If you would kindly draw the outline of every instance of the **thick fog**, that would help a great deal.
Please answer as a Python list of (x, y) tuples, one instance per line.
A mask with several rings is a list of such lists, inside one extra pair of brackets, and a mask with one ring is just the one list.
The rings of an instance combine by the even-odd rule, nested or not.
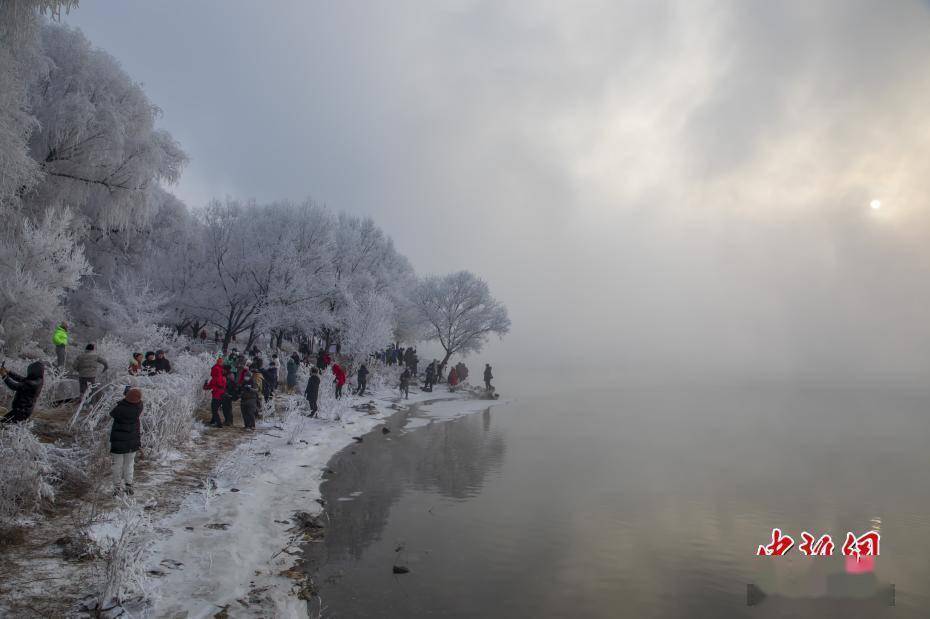
[(603, 362), (628, 371), (707, 371), (805, 374), (924, 373), (930, 366), (930, 228), (927, 198), (930, 187), (930, 5), (914, 0), (680, 1), (519, 2), (506, 0), (431, 2), (154, 2), (81, 0), (79, 9), (63, 19), (118, 58), (164, 112), (161, 124), (182, 143), (192, 159), (176, 192), (193, 206), (224, 195), (262, 200), (312, 197), (333, 207), (374, 217), (422, 274), (467, 268), (481, 275), (510, 310), (513, 332), (485, 355), (499, 364), (555, 365), (562, 362)]

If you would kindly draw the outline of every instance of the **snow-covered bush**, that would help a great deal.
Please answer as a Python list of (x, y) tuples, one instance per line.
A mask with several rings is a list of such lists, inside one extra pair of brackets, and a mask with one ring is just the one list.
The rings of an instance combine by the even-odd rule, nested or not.
[(77, 387), (74, 380), (66, 377), (68, 372), (66, 368), (59, 368), (50, 362), (46, 360), (43, 387), (40, 393), (35, 406), (35, 410), (48, 410), (54, 408), (57, 402), (73, 397), (77, 392)]
[[(98, 428), (102, 433), (109, 422), (109, 413), (122, 397), (127, 386), (137, 387), (142, 390), (144, 407), (141, 421), (142, 445), (150, 457), (161, 458), (189, 441), (196, 426), (195, 410), (206, 401), (202, 385), (214, 360), (211, 354), (204, 353), (197, 355), (183, 353), (172, 360), (172, 373), (164, 374), (131, 376), (122, 368), (117, 369), (108, 382), (103, 383), (89, 394), (82, 406), (77, 409), (72, 420), (72, 427)], [(130, 356), (129, 348), (109, 336), (101, 341), (100, 350), (113, 365), (116, 358)]]
[(123, 331), (123, 337), (119, 337), (113, 334), (108, 334), (97, 342), (97, 353), (106, 359), (116, 378), (126, 375), (134, 352), (144, 353), (149, 351), (164, 350), (172, 364), (173, 371), (177, 371), (177, 361), (175, 357), (183, 352), (189, 346), (189, 341), (186, 337), (177, 335), (175, 331), (169, 328), (153, 324), (140, 324)]
[(145, 560), (150, 551), (153, 534), (153, 526), (141, 505), (124, 506), (115, 512), (111, 527), (114, 527), (111, 534), (105, 535), (98, 541), (103, 551), (103, 585), (98, 605), (98, 609), (110, 609), (131, 598), (147, 596), (146, 587), (149, 579), (145, 570)]
[(144, 405), (142, 419), (142, 445), (149, 455), (160, 459), (190, 440), (197, 425), (195, 410), (206, 402), (206, 392), (202, 389), (202, 385), (209, 372), (213, 359), (212, 355), (204, 353), (199, 355), (182, 354), (173, 361), (173, 373), (132, 377), (131, 384), (142, 389)]
[(31, 423), (0, 425), (0, 512), (0, 524), (7, 526), (18, 518), (31, 516), (54, 500), (57, 477), (51, 454), (55, 446), (41, 443), (34, 434)]
[(402, 370), (398, 370), (396, 366), (389, 366), (378, 361), (369, 360), (367, 366), (369, 370), (368, 383), (368, 391), (375, 392), (375, 391), (397, 389), (400, 381), (399, 378)]

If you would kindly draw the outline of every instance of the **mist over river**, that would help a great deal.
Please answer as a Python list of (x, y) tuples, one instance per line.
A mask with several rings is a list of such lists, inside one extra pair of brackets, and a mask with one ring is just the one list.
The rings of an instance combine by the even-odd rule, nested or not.
[[(629, 385), (613, 380), (598, 387), (563, 373), (509, 376), (500, 387), (510, 402), (459, 419), (402, 430), (407, 415), (392, 418), (390, 435), (376, 431), (337, 456), (331, 464), (335, 473), (323, 487), (331, 523), (323, 541), (306, 547), (328, 617), (827, 617), (926, 616), (930, 602), (925, 584), (930, 578), (930, 533), (927, 443), (930, 388), (905, 381), (777, 380), (728, 382), (719, 380)], [(863, 573), (851, 573), (841, 549), (846, 533), (874, 530), (881, 532), (880, 554)], [(798, 552), (802, 531), (833, 535), (834, 557), (808, 557)], [(797, 540), (786, 557), (756, 557), (757, 546), (769, 544), (775, 527)], [(747, 606), (747, 584), (765, 595), (760, 604)], [(408, 574), (393, 574), (393, 565), (408, 567)]]

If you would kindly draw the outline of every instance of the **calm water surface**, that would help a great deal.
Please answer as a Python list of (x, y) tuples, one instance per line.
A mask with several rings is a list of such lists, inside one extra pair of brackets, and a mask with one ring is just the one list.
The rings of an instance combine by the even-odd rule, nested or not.
[[(404, 416), (393, 418), (388, 436), (377, 431), (332, 460), (336, 474), (323, 487), (332, 524), (323, 543), (308, 546), (327, 617), (930, 617), (930, 447), (930, 390), (908, 385), (788, 383), (698, 385), (676, 388), (568, 387), (556, 392), (553, 383), (514, 393), (514, 403), (459, 419), (403, 432)], [(833, 534), (838, 555), (847, 531), (881, 530), (881, 554), (870, 573), (848, 574), (844, 557), (808, 558), (793, 550), (786, 558), (755, 557), (756, 546), (770, 542), (772, 527), (779, 527), (799, 541), (801, 531)], [(768, 595), (759, 605), (747, 606), (747, 585), (752, 583)], [(409, 566), (410, 574), (393, 575), (394, 564)]]

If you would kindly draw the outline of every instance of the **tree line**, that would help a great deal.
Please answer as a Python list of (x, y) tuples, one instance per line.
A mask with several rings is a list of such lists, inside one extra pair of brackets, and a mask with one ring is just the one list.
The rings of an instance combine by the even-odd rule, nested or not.
[(178, 181), (188, 158), (174, 137), (156, 126), (160, 111), (110, 54), (93, 46), (80, 31), (54, 22), (56, 12), (77, 8), (76, 0), (0, 0), (0, 340), (7, 356), (43, 349), (53, 326), (67, 316), (91, 336), (107, 331), (131, 339), (133, 331), (154, 324), (167, 325), (194, 337), (204, 330), (221, 335), (224, 350), (233, 338), (249, 344), (262, 334), (279, 346), (283, 339), (316, 337), (328, 343), (339, 343), (346, 354), (366, 354), (388, 343), (436, 339), (448, 354), (478, 350), (490, 334), (504, 335), (511, 325), (505, 308), (492, 297), (485, 281), (468, 272), (418, 278), (408, 261), (373, 220), (335, 212), (311, 201), (261, 203), (228, 199), (192, 209), (166, 189)]

